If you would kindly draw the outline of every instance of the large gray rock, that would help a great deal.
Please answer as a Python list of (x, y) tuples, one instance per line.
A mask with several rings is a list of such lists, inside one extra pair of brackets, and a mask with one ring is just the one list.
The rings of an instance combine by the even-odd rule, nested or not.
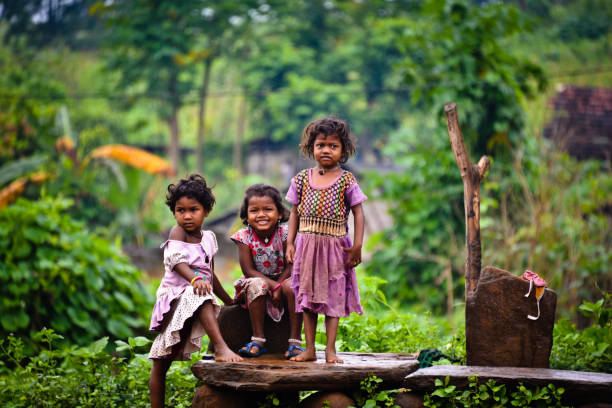
[(557, 296), (554, 291), (546, 289), (540, 301), (540, 316), (538, 320), (530, 320), (526, 316), (538, 314), (534, 289), (528, 298), (524, 296), (529, 290), (529, 283), (521, 278), (503, 270), (493, 267), (487, 267), (482, 270), (476, 291), (467, 294), (466, 305), (466, 343), (467, 365), (484, 366), (536, 367), (548, 368), (551, 348)]

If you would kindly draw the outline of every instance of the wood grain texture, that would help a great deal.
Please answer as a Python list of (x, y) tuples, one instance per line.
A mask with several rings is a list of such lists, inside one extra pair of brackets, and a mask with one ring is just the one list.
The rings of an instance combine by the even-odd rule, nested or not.
[(282, 359), (282, 355), (272, 355), (268, 354), (235, 363), (217, 363), (210, 356), (192, 365), (192, 372), (207, 385), (241, 391), (277, 391), (300, 390), (338, 390), (357, 389), (361, 381), (372, 374), (383, 380), (380, 389), (394, 389), (402, 386), (405, 376), (418, 369), (419, 364), (414, 355), (385, 353), (337, 353), (344, 360), (344, 364), (326, 364), (323, 352), (317, 352), (318, 361), (312, 362), (294, 362)]

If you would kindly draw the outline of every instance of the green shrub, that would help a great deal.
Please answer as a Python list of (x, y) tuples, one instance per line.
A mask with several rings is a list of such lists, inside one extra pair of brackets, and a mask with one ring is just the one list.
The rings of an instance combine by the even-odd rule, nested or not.
[[(127, 347), (130, 352), (128, 358), (117, 357), (105, 351), (108, 346), (108, 338), (104, 337), (85, 347), (70, 346), (59, 349), (54, 349), (54, 344), (63, 337), (48, 329), (33, 334), (36, 340), (47, 344), (46, 348), (36, 354), (29, 354), (20, 338), (10, 336), (0, 340), (0, 387), (3, 391), (0, 395), (0, 406), (7, 408), (30, 407), (149, 407), (148, 385), (151, 366), (151, 362), (145, 355), (133, 353), (137, 350), (150, 345), (150, 340), (142, 337), (128, 339), (128, 343), (118, 342), (119, 346), (116, 351)], [(170, 369), (167, 377), (166, 400), (169, 407), (190, 407), (197, 381), (188, 369), (194, 361), (189, 362), (175, 362)], [(14, 366), (10, 369), (1, 361), (12, 361)], [(26, 365), (20, 362), (27, 361)]]
[[(433, 317), (428, 313), (418, 314), (398, 311), (388, 304), (385, 296), (381, 289), (386, 283), (383, 279), (367, 276), (359, 276), (360, 294), (364, 311), (363, 315), (352, 314), (348, 317), (340, 319), (339, 323), (337, 347), (339, 351), (350, 352), (409, 353), (414, 353), (426, 348), (436, 348), (443, 349), (445, 354), (453, 358), (465, 359), (465, 327), (454, 329), (450, 326), (448, 318)], [(324, 328), (322, 324), (318, 325), (317, 342), (323, 349), (325, 342), (325, 333)]]
[(584, 314), (593, 318), (594, 324), (582, 330), (577, 330), (574, 324), (567, 319), (559, 319), (554, 328), (554, 338), (550, 361), (552, 368), (561, 369), (612, 373), (612, 294), (604, 292), (604, 297), (596, 302), (585, 302), (579, 306), (579, 310)]
[(521, 383), (515, 387), (510, 387), (503, 384), (497, 384), (494, 380), (490, 380), (483, 384), (480, 384), (477, 376), (471, 376), (469, 380), (469, 389), (463, 390), (449, 383), (449, 378), (435, 380), (436, 390), (424, 396), (424, 407), (431, 407), (504, 407), (510, 406), (523, 407), (561, 407), (561, 397), (564, 392), (564, 388), (557, 388), (552, 384), (542, 387), (528, 388)]
[(45, 197), (35, 202), (21, 199), (14, 204), (0, 211), (0, 323), (2, 336), (11, 333), (23, 339), (27, 347), (32, 343), (32, 335), (46, 326), (64, 334), (70, 344), (85, 345), (102, 336), (125, 338), (146, 328), (153, 303), (152, 296), (140, 282), (140, 274), (121, 253), (117, 241), (114, 245), (87, 231), (83, 225), (71, 219), (69, 213), (72, 202), (66, 199)]

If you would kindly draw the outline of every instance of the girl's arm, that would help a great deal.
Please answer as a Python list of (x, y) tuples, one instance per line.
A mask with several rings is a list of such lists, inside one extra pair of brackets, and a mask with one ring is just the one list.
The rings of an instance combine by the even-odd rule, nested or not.
[(365, 222), (361, 203), (350, 208), (353, 213), (354, 223), (354, 242), (352, 248), (345, 248), (345, 251), (349, 252), (349, 256), (347, 262), (347, 267), (354, 267), (361, 263), (361, 253), (363, 241), (364, 230), (364, 226)]
[(256, 270), (253, 260), (252, 256), (251, 251), (248, 245), (242, 243), (238, 243), (238, 250), (239, 262), (243, 273), (247, 278), (251, 278), (258, 277), (264, 279), (271, 290), (276, 284), (276, 281), (273, 280)]
[[(183, 262), (176, 265), (172, 268), (184, 278), (190, 282), (197, 276), (187, 263)], [(199, 295), (204, 295), (210, 293), (212, 290), (212, 283), (207, 281), (203, 279), (199, 279), (194, 282), (192, 286), (194, 287), (194, 292)], [(185, 230), (179, 226), (174, 226), (169, 235), (169, 239), (174, 240), (186, 242), (186, 238), (187, 238)]]
[(297, 205), (292, 205), (288, 225), (288, 234), (286, 246), (286, 250), (285, 254), (287, 263), (292, 264), (294, 260), (294, 256), (295, 252), (294, 243), (296, 236), (299, 224), (299, 220), (297, 212)]
[(221, 284), (218, 278), (214, 272), (214, 260), (212, 261), (213, 279), (212, 285), (213, 289), (213, 293), (226, 305), (229, 305), (234, 303), (233, 299), (230, 296)]

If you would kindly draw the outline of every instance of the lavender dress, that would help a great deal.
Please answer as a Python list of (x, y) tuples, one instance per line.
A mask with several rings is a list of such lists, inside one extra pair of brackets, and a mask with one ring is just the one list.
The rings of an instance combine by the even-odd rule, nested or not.
[(351, 207), (364, 202), (367, 198), (359, 187), (352, 173), (344, 171), (329, 186), (317, 187), (312, 184), (312, 169), (306, 169), (297, 174), (292, 180), (286, 199), (298, 208), (299, 226), (295, 244), (295, 252), (291, 283), (296, 299), (296, 311), (301, 312), (305, 310), (332, 317), (347, 317), (351, 312), (362, 313), (354, 267), (345, 267), (349, 254), (342, 249), (352, 245), (348, 232), (348, 217)]
[(202, 296), (196, 295), (189, 281), (182, 277), (174, 268), (178, 263), (187, 263), (192, 269), (212, 283), (213, 272), (212, 267), (213, 258), (218, 250), (215, 234), (211, 231), (202, 231), (202, 238), (200, 243), (190, 243), (174, 240), (167, 240), (161, 246), (164, 250), (164, 260), (165, 274), (157, 291), (157, 300), (152, 313), (150, 330), (160, 332), (152, 344), (149, 359), (167, 358), (172, 352), (172, 347), (181, 342), (180, 331), (188, 321), (192, 324), (189, 336), (182, 350), (175, 356), (175, 360), (190, 360), (192, 353), (201, 350), (201, 337), (207, 333), (198, 318), (190, 320), (205, 301), (211, 301), (217, 315), (220, 309), (220, 304), (212, 293)]

